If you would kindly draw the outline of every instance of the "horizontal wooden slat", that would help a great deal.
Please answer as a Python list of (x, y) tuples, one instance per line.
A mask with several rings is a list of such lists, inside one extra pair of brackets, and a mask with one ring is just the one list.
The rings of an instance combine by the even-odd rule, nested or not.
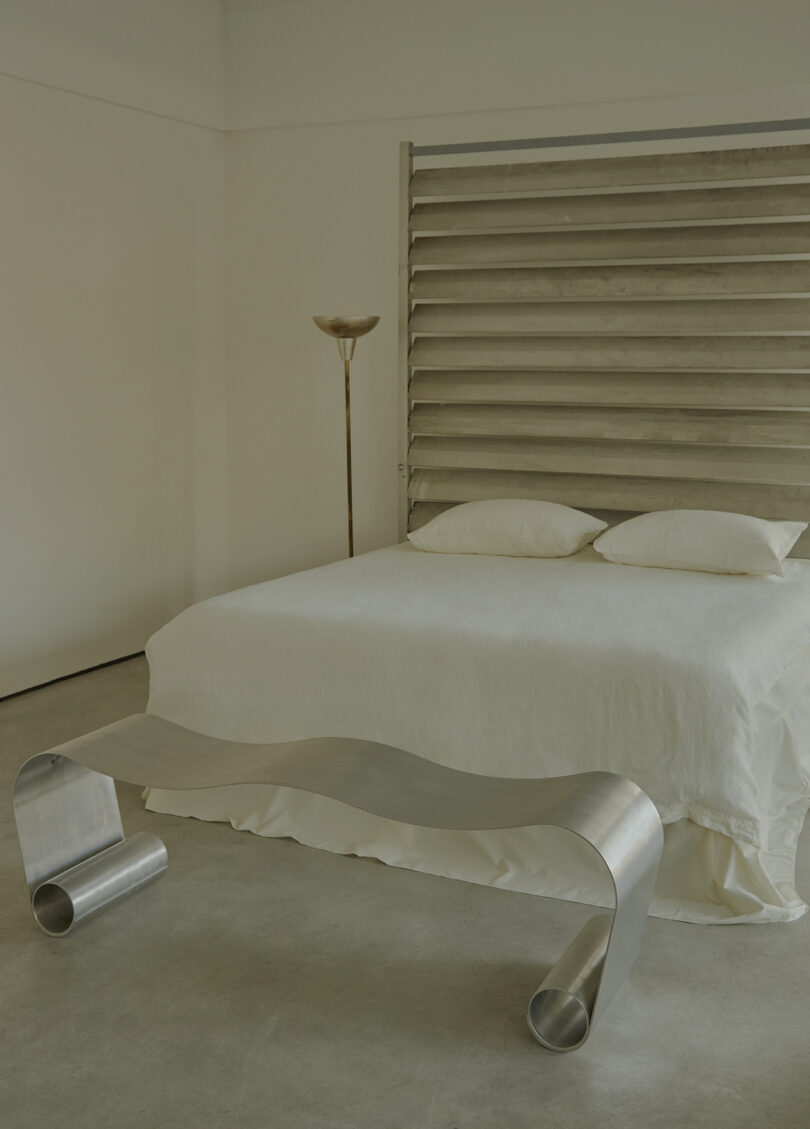
[(810, 448), (753, 448), (741, 446), (716, 446), (679, 443), (632, 443), (589, 440), (420, 437), (412, 442), (409, 457), (410, 466), (422, 467), (544, 472), (658, 478), (684, 478), (710, 481), (810, 486)]
[(629, 260), (732, 259), (736, 258), (810, 255), (810, 223), (731, 224), (718, 226), (572, 231), (552, 231), (541, 233), (482, 235), (421, 236), (414, 239), (411, 252), (412, 265), (490, 265), (495, 264), (596, 262)]
[(754, 367), (810, 371), (810, 344), (806, 338), (796, 337), (774, 338), (764, 337), (634, 338), (601, 336), (580, 338), (494, 337), (458, 337), (416, 338), (411, 348), (410, 360), (413, 365), (429, 367), (498, 368), (643, 369), (696, 369), (701, 371), (738, 368), (748, 370)]
[(522, 404), (504, 405), (444, 405), (423, 404), (414, 406), (410, 418), (410, 432), (415, 435), (461, 437), (566, 438), (651, 441), (695, 443), (810, 447), (810, 412), (774, 411), (770, 412), (709, 410), (578, 407), (544, 407)]
[(810, 374), (739, 372), (633, 372), (611, 371), (574, 372), (556, 371), (461, 371), (418, 369), (411, 380), (409, 394), (414, 401), (472, 405), (487, 403), (667, 406), (671, 407), (756, 408), (810, 408)]
[(410, 322), (412, 333), (471, 334), (485, 336), (496, 334), (539, 335), (586, 334), (617, 335), (742, 335), (785, 334), (810, 335), (810, 299), (736, 300), (694, 302), (663, 299), (653, 303), (644, 301), (519, 303), (428, 303), (415, 305)]
[(529, 198), (421, 204), (414, 205), (410, 225), (413, 232), (442, 231), (508, 230), (514, 228), (573, 227), (675, 223), (709, 223), (722, 220), (758, 219), (775, 221), (793, 218), (810, 218), (810, 186), (802, 184), (783, 185), (592, 196)]
[(626, 509), (636, 511), (688, 508), (713, 509), (745, 513), (769, 519), (806, 521), (810, 519), (810, 487), (711, 482), (658, 478), (640, 478), (482, 470), (429, 470), (415, 469), (410, 477), (409, 496), (414, 500), (457, 502), (493, 498), (533, 498), (549, 500), (579, 508)]
[(701, 300), (732, 295), (810, 297), (810, 261), (790, 262), (754, 262), (631, 266), (619, 265), (597, 267), (484, 269), (472, 270), (415, 270), (409, 293), (412, 299), (439, 299), (469, 302), (483, 301), (623, 299), (632, 298), (647, 300), (681, 296)]
[[(408, 520), (408, 531), (414, 531), (420, 528), (435, 517), (459, 503), (453, 502), (415, 502), (411, 505)], [(637, 511), (610, 510), (588, 507), (587, 512), (613, 526), (638, 515)], [(799, 537), (790, 554), (794, 558), (806, 559), (810, 557), (810, 529)]]
[(413, 196), (476, 195), (491, 195), (574, 189), (611, 188), (650, 184), (766, 179), (774, 182), (786, 177), (810, 181), (810, 146), (773, 146), (760, 148), (681, 153), (645, 154), (638, 156), (426, 169), (415, 172), (412, 181)]

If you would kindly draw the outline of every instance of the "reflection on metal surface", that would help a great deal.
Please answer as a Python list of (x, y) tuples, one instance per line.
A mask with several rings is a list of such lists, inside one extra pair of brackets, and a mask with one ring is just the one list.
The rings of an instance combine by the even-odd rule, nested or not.
[(567, 1052), (582, 1045), (632, 965), (638, 951), (663, 843), (663, 830), (655, 806), (638, 786), (619, 776), (602, 771), (540, 780), (490, 777), (453, 770), (394, 747), (354, 739), (324, 738), (264, 745), (225, 741), (199, 734), (152, 715), (140, 713), (30, 759), (21, 767), (15, 786), (15, 814), (34, 916), (45, 931), (57, 937), (99, 910), (158, 877), (166, 870), (166, 851), (158, 838), (145, 832), (124, 841), (111, 777), (156, 788), (206, 788), (238, 783), (260, 783), (297, 788), (330, 797), (380, 816), (420, 826), (474, 830), (547, 825), (565, 828), (588, 842), (602, 859), (612, 879), (615, 895), (615, 914), (600, 914), (589, 920), (536, 991), (529, 1004), (528, 1023), (533, 1036), (548, 1049)]

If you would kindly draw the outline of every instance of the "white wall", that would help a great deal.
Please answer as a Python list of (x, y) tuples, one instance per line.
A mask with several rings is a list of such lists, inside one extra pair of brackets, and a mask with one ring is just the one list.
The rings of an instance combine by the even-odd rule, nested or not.
[(676, 3), (647, 0), (504, 0), (483, 3), (472, 0), (351, 0), (226, 0), (226, 119), (229, 127), (228, 248), (228, 351), (231, 467), (229, 507), (233, 586), (345, 556), (342, 375), (334, 345), (311, 325), (311, 313), (381, 313), (381, 325), (358, 343), (353, 372), (356, 549), (362, 552), (397, 540), (398, 449), (397, 334), (397, 160), (400, 140), (428, 143), (568, 134), (806, 116), (810, 98), (805, 50), (810, 37), (810, 6), (803, 0), (680, 0)]
[(0, 11), (0, 245), (3, 254), (0, 293), (0, 550), (2, 585), (0, 640), (0, 695), (141, 649), (149, 634), (185, 604), (224, 585), (226, 564), (223, 350), (223, 157), (220, 34), (221, 7), (217, 0), (5, 0)]

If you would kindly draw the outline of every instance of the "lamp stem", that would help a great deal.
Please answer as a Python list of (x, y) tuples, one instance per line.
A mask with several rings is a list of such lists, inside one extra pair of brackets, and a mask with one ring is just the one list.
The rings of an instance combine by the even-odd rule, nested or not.
[(353, 523), (352, 500), (352, 471), (351, 438), (350, 384), (350, 360), (348, 356), (344, 360), (345, 386), (346, 424), (346, 450), (347, 472), (348, 520), (348, 535), (349, 557), (353, 557)]

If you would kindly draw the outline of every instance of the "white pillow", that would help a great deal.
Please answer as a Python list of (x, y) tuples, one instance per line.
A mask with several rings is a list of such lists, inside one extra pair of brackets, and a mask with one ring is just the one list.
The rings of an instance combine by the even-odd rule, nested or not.
[(782, 562), (808, 523), (769, 521), (742, 514), (707, 510), (667, 510), (640, 515), (610, 529), (596, 540), (593, 547), (608, 560), (616, 563), (732, 574), (783, 575)]
[(551, 502), (516, 499), (496, 499), (461, 504), (442, 513), (407, 537), (417, 549), (433, 552), (501, 555), (527, 557), (558, 557), (572, 554), (589, 544), (598, 533), (607, 527), (607, 523), (578, 510)]

